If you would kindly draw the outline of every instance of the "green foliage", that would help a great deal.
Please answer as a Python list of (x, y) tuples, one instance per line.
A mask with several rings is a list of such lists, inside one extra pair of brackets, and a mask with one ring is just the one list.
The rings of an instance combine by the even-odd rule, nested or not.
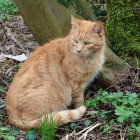
[(71, 2), (71, 4), (74, 8), (77, 14), (80, 15), (82, 14), (82, 10), (80, 9), (82, 8), (78, 9), (76, 4), (74, 0), (69, 1), (71, 0), (58, 0), (59, 4), (60, 3), (68, 8), (70, 4)]
[(62, 4), (68, 8), (69, 6), (69, 0), (58, 0), (58, 2)]
[(13, 135), (17, 134), (21, 134), (19, 128), (15, 126), (10, 126), (9, 131), (11, 132), (9, 133)]
[(101, 7), (101, 5), (96, 5), (92, 2), (94, 1), (90, 1), (90, 3), (92, 7), (93, 12), (97, 17), (100, 16), (106, 16), (106, 9)]
[(9, 140), (15, 140), (15, 136), (13, 136), (6, 133), (10, 133), (10, 129), (7, 127), (1, 127), (0, 130), (0, 139)]
[(39, 119), (38, 122), (37, 126), (38, 126), (39, 133), (41, 134), (42, 138), (42, 140), (51, 140), (55, 139), (55, 130), (59, 123), (59, 120), (61, 119), (59, 119), (56, 121), (53, 120), (54, 116), (55, 115), (51, 115), (49, 118), (48, 113), (46, 116), (45, 114), (45, 119), (43, 122), (42, 119)]
[(0, 121), (0, 127), (3, 127), (3, 123), (4, 122)]
[(87, 128), (91, 123), (91, 121), (89, 120), (85, 120), (84, 123), (84, 124)]
[[(118, 0), (119, 1), (113, 0), (111, 1), (105, 0), (107, 8), (107, 20), (106, 31), (106, 35), (110, 42), (110, 45), (115, 52), (117, 54), (123, 57), (124, 59), (129, 61), (129, 59), (131, 59), (130, 61), (134, 61), (133, 56), (135, 59), (135, 55), (138, 59), (140, 56), (140, 42), (139, 38), (140, 34), (140, 23), (138, 17), (134, 13), (132, 9), (132, 5), (131, 5), (130, 1), (124, 0), (126, 1)], [(134, 0), (133, 3), (134, 8), (137, 14), (140, 15), (140, 10), (138, 9), (140, 4), (140, 1), (136, 0)], [(139, 64), (140, 66), (140, 62), (138, 62)]]
[[(121, 93), (123, 92), (109, 93), (105, 91), (99, 90), (94, 99), (89, 99), (85, 101), (85, 106), (89, 107), (90, 106), (99, 111), (99, 112), (95, 113), (97, 114), (92, 117), (96, 119), (99, 118), (102, 120), (103, 120), (103, 124), (100, 129), (104, 131), (102, 132), (106, 132), (110, 133), (111, 131), (111, 129), (114, 124), (114, 122), (117, 124), (122, 124), (127, 125), (127, 129), (131, 132), (138, 133), (140, 130), (140, 123), (139, 125), (140, 119), (140, 100), (137, 95), (138, 94), (134, 93), (126, 92), (125, 94)], [(100, 111), (103, 110), (105, 111)]]
[[(68, 8), (70, 4), (74, 7), (75, 10), (78, 15), (82, 15), (83, 12), (81, 8), (77, 5), (78, 1), (74, 0), (59, 0), (57, 1), (63, 5)], [(94, 5), (93, 1), (90, 1), (90, 5), (94, 14), (97, 16), (105, 16), (106, 14), (106, 9), (105, 8), (101, 8), (101, 5)]]
[(25, 135), (25, 139), (28, 140), (33, 140), (37, 139), (37, 135), (35, 131), (33, 130), (30, 130), (26, 131)]
[(9, 0), (0, 0), (0, 17), (2, 20), (5, 19), (9, 19), (11, 14), (12, 15), (13, 15), (17, 13), (18, 11), (18, 10), (14, 2)]
[(2, 86), (0, 86), (0, 92), (4, 92), (5, 94), (5, 88)]
[(76, 131), (77, 127), (77, 124), (75, 123), (71, 123), (70, 126), (71, 129)]

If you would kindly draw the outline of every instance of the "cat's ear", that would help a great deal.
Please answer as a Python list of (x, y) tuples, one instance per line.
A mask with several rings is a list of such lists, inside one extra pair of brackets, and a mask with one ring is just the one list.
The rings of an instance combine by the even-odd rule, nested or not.
[(99, 35), (99, 37), (102, 37), (103, 35), (103, 24), (101, 22), (97, 22), (93, 27), (92, 30), (93, 32)]
[(72, 28), (73, 30), (78, 29), (80, 24), (80, 20), (79, 20), (75, 18), (71, 15), (71, 20)]

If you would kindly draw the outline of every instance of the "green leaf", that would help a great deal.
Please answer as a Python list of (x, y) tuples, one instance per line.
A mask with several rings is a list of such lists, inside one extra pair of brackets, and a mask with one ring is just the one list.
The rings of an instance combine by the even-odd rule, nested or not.
[(129, 139), (130, 140), (135, 140), (133, 138), (133, 134), (131, 133), (126, 134), (128, 135)]
[(11, 136), (6, 135), (2, 136), (8, 140), (15, 140), (15, 136)]
[(18, 127), (14, 126), (10, 126), (10, 134), (15, 134), (13, 135), (17, 134), (20, 134), (20, 131)]
[(117, 107), (117, 109), (115, 111), (115, 115), (121, 115), (127, 118), (128, 117), (132, 114), (133, 114), (133, 112), (129, 110), (125, 110), (127, 109), (123, 107), (125, 106), (120, 106), (122, 107)]
[(84, 124), (87, 128), (91, 123), (91, 121), (89, 120), (85, 120), (84, 123)]
[(90, 98), (89, 100), (85, 100), (84, 105), (87, 107), (91, 106), (92, 102), (92, 100)]
[(31, 130), (30, 131), (26, 131), (25, 135), (25, 139), (28, 140), (33, 140), (37, 139), (37, 133), (36, 135), (35, 131)]
[(131, 125), (132, 128), (136, 128), (136, 126), (133, 122)]
[(102, 96), (107, 96), (108, 94), (108, 92), (104, 91), (102, 94)]
[(124, 110), (125, 112), (124, 107), (125, 106), (120, 106), (122, 107), (117, 107), (117, 109), (115, 111), (115, 115), (124, 115)]
[(5, 92), (5, 88), (2, 86), (0, 86), (0, 92)]
[(6, 131), (10, 130), (9, 129), (8, 127), (1, 127), (0, 130), (1, 132)]
[(1, 120), (0, 122), (0, 127), (4, 126), (3, 125), (3, 122)]
[(72, 123), (71, 122), (70, 127), (72, 130), (76, 130), (77, 128), (77, 127), (76, 123)]
[(140, 132), (140, 123), (136, 128), (137, 131)]
[(136, 103), (136, 99), (132, 97), (129, 97), (129, 102), (131, 105), (135, 105)]
[(101, 101), (104, 103), (107, 103), (106, 99), (104, 98), (106, 97), (101, 97)]
[(122, 123), (124, 121), (124, 117), (123, 116), (119, 116), (117, 119), (118, 122)]

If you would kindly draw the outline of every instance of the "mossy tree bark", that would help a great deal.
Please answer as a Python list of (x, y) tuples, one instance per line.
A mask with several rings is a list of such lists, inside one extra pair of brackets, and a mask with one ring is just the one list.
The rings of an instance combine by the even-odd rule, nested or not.
[[(71, 27), (71, 21), (70, 15), (73, 15), (82, 19), (82, 18), (90, 20), (96, 20), (96, 16), (92, 13), (92, 9), (88, 6), (88, 3), (84, 0), (74, 0), (77, 8), (80, 8), (82, 12), (82, 16), (76, 15), (76, 11), (72, 5), (71, 5), (67, 8), (59, 3), (58, 0), (15, 0), (16, 4), (20, 11), (21, 15), (22, 15), (25, 22), (34, 36), (37, 42), (41, 45), (55, 38), (66, 36), (69, 32)], [(106, 62), (102, 74), (100, 74), (99, 78), (100, 84), (106, 86), (104, 85), (109, 86), (118, 82), (118, 76), (121, 80), (123, 78), (127, 75), (126, 71), (128, 71), (128, 66), (108, 48), (106, 46)], [(123, 76), (119, 77), (120, 73)]]
[(107, 12), (107, 17), (106, 35), (110, 42), (110, 45), (114, 51), (118, 53), (119, 55), (127, 57), (128, 56), (136, 56), (140, 58), (140, 9), (139, 11), (140, 5), (140, 1), (138, 0), (105, 0), (106, 4)]

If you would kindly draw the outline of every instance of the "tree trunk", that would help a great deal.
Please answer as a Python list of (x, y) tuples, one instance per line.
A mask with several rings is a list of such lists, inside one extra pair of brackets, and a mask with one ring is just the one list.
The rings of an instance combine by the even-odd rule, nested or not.
[[(136, 0), (128, 0), (130, 1), (123, 0), (125, 1), (119, 0), (105, 0), (106, 4), (107, 12), (107, 20), (106, 33), (108, 40), (109, 38), (111, 48), (120, 55), (126, 58), (128, 57), (128, 55), (133, 57), (135, 56), (140, 58), (140, 11), (139, 9), (140, 5), (140, 1)], [(140, 66), (140, 61), (139, 64)]]
[[(96, 16), (92, 13), (92, 9), (88, 6), (88, 3), (84, 0), (72, 0), (76, 3), (76, 8), (81, 10), (82, 11), (81, 16), (82, 14), (82, 17), (76, 14), (77, 11), (76, 11), (74, 7), (70, 4), (71, 5), (67, 8), (58, 2), (58, 0), (15, 0), (15, 2), (20, 11), (21, 15), (22, 15), (25, 22), (34, 36), (37, 42), (41, 45), (55, 38), (66, 36), (69, 32), (71, 27), (71, 21), (70, 15), (73, 15), (77, 17), (86, 19), (91, 20), (96, 20)], [(100, 74), (99, 78), (100, 84), (105, 86), (109, 86), (119, 81), (118, 77), (121, 79), (127, 76), (128, 66), (107, 47), (106, 48), (106, 60), (103, 72)]]

